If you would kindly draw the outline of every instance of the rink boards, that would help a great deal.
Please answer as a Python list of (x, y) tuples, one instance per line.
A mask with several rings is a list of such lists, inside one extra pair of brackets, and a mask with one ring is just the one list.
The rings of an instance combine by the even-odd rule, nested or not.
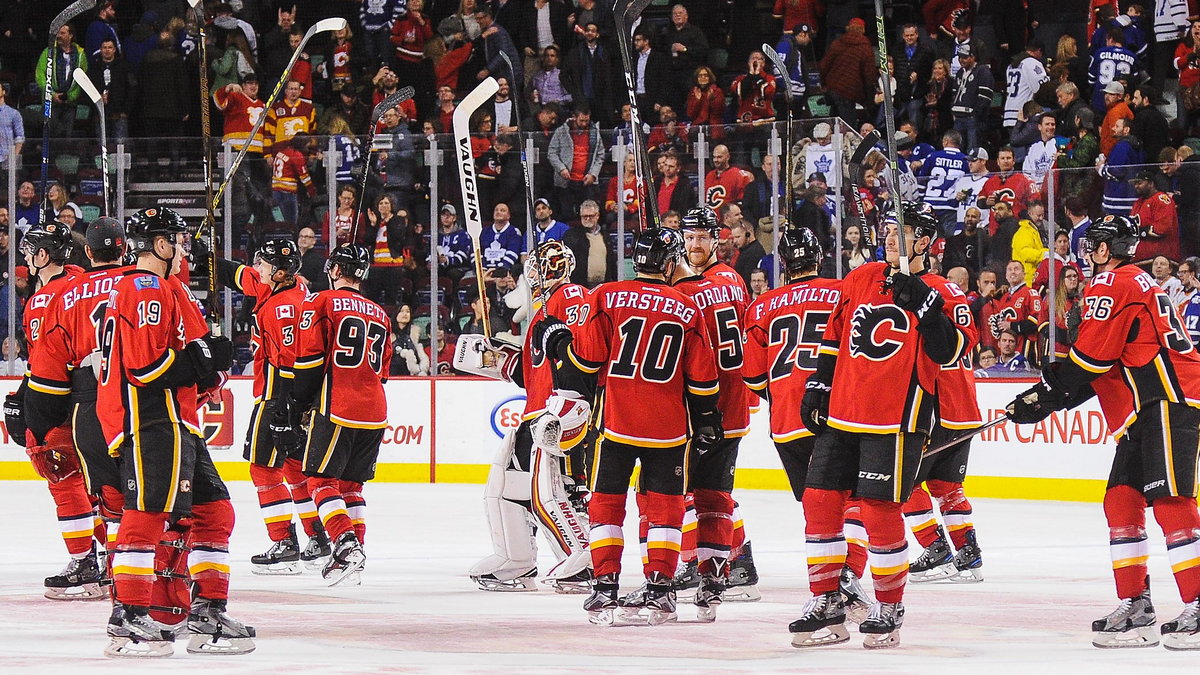
[[(379, 460), (376, 481), (398, 482), (482, 483), (504, 432), (517, 427), (525, 401), (521, 390), (511, 384), (471, 378), (406, 378), (388, 382), (389, 422)], [(972, 447), (968, 492), (975, 497), (1100, 501), (1110, 466), (1114, 442), (1107, 432), (1095, 399), (1074, 410), (1057, 413), (1043, 424), (1022, 426), (1005, 423), (977, 437)], [(227, 480), (249, 480), (242, 456), (242, 444), (253, 401), (250, 378), (233, 378), (223, 402), (206, 411), (204, 419), (214, 458)], [(750, 432), (740, 445), (736, 486), (746, 489), (788, 489), (769, 432), (766, 406), (753, 413)], [(984, 421), (1001, 415), (1003, 407), (1032, 381), (984, 381), (978, 383), (978, 396)], [(22, 448), (10, 442), (5, 430), (0, 458), (0, 480), (36, 479)], [(18, 380), (8, 378), (14, 390)]]

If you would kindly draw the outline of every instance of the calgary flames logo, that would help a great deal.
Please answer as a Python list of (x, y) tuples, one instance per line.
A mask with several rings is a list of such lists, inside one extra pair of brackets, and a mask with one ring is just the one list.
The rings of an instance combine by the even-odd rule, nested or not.
[(904, 337), (910, 330), (909, 314), (894, 305), (886, 305), (880, 306), (866, 304), (858, 306), (852, 317), (849, 344), (851, 357), (863, 357), (875, 361), (884, 361), (898, 352), (904, 344)]

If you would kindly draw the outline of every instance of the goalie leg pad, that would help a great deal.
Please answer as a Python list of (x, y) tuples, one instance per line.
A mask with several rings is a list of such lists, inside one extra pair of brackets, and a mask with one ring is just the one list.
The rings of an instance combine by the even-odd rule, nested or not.
[[(535, 516), (542, 526), (542, 531), (551, 542), (556, 556), (560, 561), (576, 553), (588, 550), (588, 523), (586, 518), (575, 511), (569, 499), (563, 480), (561, 459), (541, 449), (534, 449), (533, 464), (532, 498), (531, 505)], [(576, 569), (572, 574), (581, 570)]]
[(484, 507), (493, 546), (493, 553), (474, 565), (468, 572), (472, 578), (491, 576), (501, 581), (511, 581), (536, 568), (536, 549), (527, 506), (530, 502), (532, 477), (530, 472), (521, 469), (516, 459), (517, 434), (511, 431), (505, 437), (494, 459), (485, 488)]

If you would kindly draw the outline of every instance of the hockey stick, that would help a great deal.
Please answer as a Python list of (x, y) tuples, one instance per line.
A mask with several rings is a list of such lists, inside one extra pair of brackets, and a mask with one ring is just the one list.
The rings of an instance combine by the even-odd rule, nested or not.
[(41, 170), (40, 180), (43, 197), (42, 207), (39, 212), (39, 223), (45, 223), (46, 213), (50, 207), (48, 194), (49, 172), (49, 146), (50, 136), (49, 127), (52, 114), (53, 80), (55, 69), (57, 34), (62, 27), (83, 13), (94, 8), (97, 0), (77, 0), (59, 13), (50, 24), (45, 71), (45, 84), (43, 92), (43, 124)]
[(278, 82), (263, 106), (263, 112), (248, 135), (246, 143), (234, 158), (223, 180), (210, 201), (212, 212), (218, 207), (221, 199), (249, 150), (252, 142), (262, 128), (267, 118), (267, 113), (273, 105), (282, 89), (287, 82), (293, 68), (310, 39), (319, 33), (339, 30), (349, 27), (344, 18), (332, 17), (316, 22), (304, 35), (299, 45), (293, 53)]
[(646, 222), (647, 227), (657, 227), (660, 220), (657, 201), (651, 193), (653, 185), (647, 146), (643, 134), (642, 122), (636, 97), (636, 89), (634, 81), (634, 68), (631, 54), (629, 25), (631, 16), (635, 18), (639, 16), (651, 0), (616, 0), (614, 7), (614, 19), (624, 70), (624, 76), (630, 108), (631, 139), (634, 147), (635, 172), (638, 195), (643, 211), (647, 217)]
[(788, 221), (790, 224), (795, 198), (792, 149), (793, 135), (793, 113), (794, 95), (792, 91), (792, 81), (786, 67), (783, 57), (769, 44), (763, 43), (762, 48), (764, 53), (771, 62), (785, 85), (784, 90), (784, 95), (787, 107), (784, 130), (784, 164), (787, 196), (785, 200), (785, 207)]
[(938, 454), (1005, 422), (1010, 421), (1007, 417), (1003, 415), (973, 429), (968, 430), (941, 444), (924, 452), (922, 457), (925, 458)]
[(211, 333), (215, 336), (221, 336), (221, 325), (219, 319), (219, 307), (217, 283), (216, 258), (217, 241), (215, 225), (212, 182), (212, 159), (207, 46), (207, 36), (205, 28), (206, 18), (202, 0), (187, 0), (194, 12), (199, 34), (199, 82), (201, 110), (202, 151), (206, 206), (204, 222), (198, 230), (197, 235), (207, 229), (209, 236), (208, 280), (208, 293), (206, 298), (207, 316)]
[(351, 225), (350, 242), (355, 243), (359, 221), (362, 211), (371, 163), (371, 157), (377, 124), (383, 113), (412, 98), (415, 92), (412, 86), (408, 86), (401, 89), (386, 98), (375, 107), (372, 113), (368, 134), (365, 145), (365, 150), (360, 150), (364, 163), (359, 188), (359, 198), (357, 206), (353, 214), (353, 220)]
[[(884, 21), (882, 0), (874, 0), (876, 15), (876, 24), (878, 47), (878, 69), (881, 76), (885, 120), (887, 156), (895, 182), (899, 183), (899, 171), (895, 138), (896, 133), (890, 76), (887, 67), (887, 58), (886, 31)], [(893, 199), (895, 206), (898, 231), (899, 273), (905, 275), (910, 274), (909, 254), (904, 232), (904, 219), (898, 184), (890, 189), (894, 191)]]
[(459, 177), (467, 229), (473, 245), (477, 288), (481, 304), (484, 309), (482, 318), (486, 336), (492, 336), (483, 277), (481, 242), (482, 220), (475, 166), (470, 139), (470, 121), (475, 112), (494, 96), (499, 88), (495, 78), (489, 77), (479, 83), (459, 104), (452, 115), (452, 124), (459, 166)]
[(865, 248), (874, 248), (874, 232), (867, 226), (866, 207), (860, 191), (860, 183), (866, 167), (864, 165), (867, 157), (882, 138), (879, 132), (876, 128), (865, 136), (855, 150), (849, 161), (849, 166), (852, 180), (850, 185), (860, 223), (860, 234), (863, 239)]
[[(525, 190), (527, 231), (533, 239), (535, 245), (529, 250), (529, 255), (538, 271), (538, 285), (534, 292), (534, 307), (544, 306), (544, 301), (542, 285), (540, 261), (537, 252), (534, 212), (534, 196), (532, 170), (524, 145), (518, 135)], [(507, 66), (510, 76), (510, 92), (511, 90), (511, 83), (516, 77), (514, 68), (509, 57), (503, 50), (498, 53)], [(513, 98), (512, 101), (518, 120), (523, 119), (518, 98)]]
[(100, 125), (101, 164), (102, 176), (102, 196), (104, 208), (103, 212), (105, 216), (109, 216), (109, 174), (105, 104), (102, 96), (83, 69), (77, 67), (73, 73), (74, 80), (97, 107)]

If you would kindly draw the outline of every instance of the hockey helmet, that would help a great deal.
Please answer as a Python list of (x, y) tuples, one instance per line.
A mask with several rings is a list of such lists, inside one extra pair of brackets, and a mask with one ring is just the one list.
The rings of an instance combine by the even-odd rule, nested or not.
[(256, 253), (256, 260), (262, 260), (282, 271), (293, 274), (299, 269), (301, 261), (298, 246), (290, 237), (276, 235), (266, 240)]
[(683, 239), (678, 231), (660, 227), (654, 227), (645, 230), (638, 234), (634, 242), (632, 258), (634, 267), (637, 272), (653, 274), (665, 274), (667, 270), (667, 263), (677, 261), (683, 252)]
[(691, 209), (685, 214), (681, 220), (680, 230), (692, 230), (699, 229), (706, 230), (711, 234), (714, 239), (718, 238), (722, 227), (714, 210), (708, 206), (702, 205)]
[(24, 235), (19, 251), (24, 255), (35, 256), (38, 251), (44, 250), (52, 262), (61, 264), (69, 258), (73, 249), (72, 231), (70, 227), (58, 221), (52, 221), (32, 226)]
[(568, 281), (576, 268), (576, 259), (572, 250), (559, 241), (551, 240), (538, 245), (531, 256), (526, 261), (526, 277), (532, 289), (536, 289), (557, 281)]
[(152, 251), (154, 239), (158, 237), (165, 237), (173, 243), (177, 234), (188, 232), (186, 223), (182, 217), (172, 209), (163, 207), (148, 207), (140, 210), (128, 218), (126, 225), (126, 235), (132, 252), (141, 252)]
[(932, 241), (938, 239), (938, 219), (931, 206), (923, 202), (905, 200), (901, 202), (905, 226), (913, 228), (915, 239), (928, 236)]
[(111, 249), (124, 250), (125, 246), (125, 229), (119, 220), (110, 216), (103, 216), (93, 221), (87, 228), (85, 236), (87, 245), (94, 251)]
[(778, 253), (788, 273), (798, 273), (818, 266), (823, 255), (823, 249), (817, 236), (807, 227), (788, 228), (781, 232), (778, 247)]
[(1111, 255), (1115, 257), (1128, 259), (1134, 256), (1141, 237), (1140, 220), (1137, 216), (1107, 215), (1090, 225), (1084, 236), (1084, 253), (1089, 256), (1101, 242), (1108, 243)]
[(364, 282), (368, 277), (372, 262), (371, 252), (364, 246), (353, 244), (342, 244), (332, 251), (326, 261), (324, 270), (327, 275), (336, 264), (340, 268), (342, 276)]

